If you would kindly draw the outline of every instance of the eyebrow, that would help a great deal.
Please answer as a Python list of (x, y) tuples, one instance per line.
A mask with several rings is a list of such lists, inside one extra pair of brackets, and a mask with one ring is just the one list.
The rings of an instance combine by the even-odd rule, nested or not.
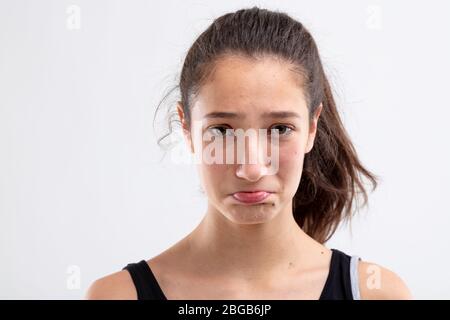
[[(265, 112), (261, 114), (262, 119), (263, 118), (301, 118), (299, 114), (295, 112), (291, 111), (273, 111), (269, 112)], [(232, 119), (237, 118), (245, 118), (245, 114), (241, 114), (229, 112), (212, 112), (205, 115), (205, 118), (209, 119), (218, 118), (228, 118)]]

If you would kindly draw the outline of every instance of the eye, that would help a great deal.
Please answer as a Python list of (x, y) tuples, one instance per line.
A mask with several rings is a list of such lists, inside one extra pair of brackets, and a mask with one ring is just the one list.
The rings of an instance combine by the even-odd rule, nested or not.
[(207, 129), (215, 136), (227, 136), (225, 135), (233, 136), (234, 134), (234, 133), (231, 128), (223, 126), (214, 126)]
[(270, 135), (272, 130), (277, 130), (279, 135), (281, 135), (285, 136), (290, 134), (293, 130), (293, 129), (288, 126), (279, 124), (271, 127), (271, 131), (270, 129), (269, 132)]

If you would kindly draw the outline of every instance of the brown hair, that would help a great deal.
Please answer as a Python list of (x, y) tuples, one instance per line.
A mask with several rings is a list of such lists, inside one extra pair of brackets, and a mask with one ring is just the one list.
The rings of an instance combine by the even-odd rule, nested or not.
[[(360, 161), (339, 116), (329, 83), (325, 74), (316, 44), (310, 33), (303, 25), (286, 14), (253, 7), (226, 14), (218, 18), (198, 37), (189, 50), (184, 62), (178, 87), (180, 91), (182, 105), (188, 127), (190, 126), (190, 109), (200, 87), (207, 79), (214, 66), (214, 62), (226, 55), (244, 55), (250, 58), (269, 55), (281, 58), (292, 64), (301, 76), (303, 89), (306, 97), (310, 120), (321, 102), (323, 107), (318, 123), (314, 146), (310, 152), (305, 155), (302, 178), (293, 200), (293, 212), (295, 220), (304, 231), (318, 242), (324, 243), (333, 235), (342, 220), (351, 218), (354, 201), (357, 195), (362, 194), (364, 200), (363, 205), (367, 205), (367, 194), (360, 175), (367, 177), (373, 185), (372, 191), (377, 187), (377, 177), (362, 166)], [(169, 133), (158, 139), (158, 144), (172, 132), (172, 122), (177, 120), (176, 112), (169, 119)]]

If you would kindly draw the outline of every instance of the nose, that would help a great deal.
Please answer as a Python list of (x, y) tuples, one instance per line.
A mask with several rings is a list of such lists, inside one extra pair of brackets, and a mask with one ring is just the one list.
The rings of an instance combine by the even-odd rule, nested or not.
[[(240, 160), (236, 170), (236, 176), (240, 178), (245, 179), (251, 182), (256, 182), (268, 173), (268, 165), (270, 164), (270, 160), (267, 156), (267, 149), (260, 145), (261, 141), (256, 141), (250, 138), (250, 143), (246, 144), (246, 150), (248, 154), (248, 157)], [(245, 158), (245, 151), (243, 154)]]
[(245, 179), (251, 182), (255, 182), (259, 180), (264, 176), (267, 175), (267, 171), (268, 171), (265, 165), (255, 164), (241, 164), (236, 171), (236, 175), (240, 178)]

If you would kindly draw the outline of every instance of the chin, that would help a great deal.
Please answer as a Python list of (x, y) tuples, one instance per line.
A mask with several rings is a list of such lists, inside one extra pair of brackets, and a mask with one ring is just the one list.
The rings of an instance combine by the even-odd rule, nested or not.
[(234, 223), (239, 224), (259, 224), (267, 222), (274, 218), (277, 214), (277, 211), (275, 209), (275, 205), (272, 201), (267, 203), (261, 203), (253, 205), (234, 205), (223, 213), (225, 217)]

